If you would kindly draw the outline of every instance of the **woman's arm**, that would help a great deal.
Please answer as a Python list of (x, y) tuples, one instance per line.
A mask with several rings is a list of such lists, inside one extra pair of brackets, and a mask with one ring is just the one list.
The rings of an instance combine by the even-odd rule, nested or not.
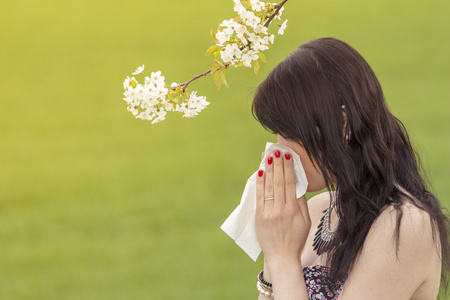
[[(266, 281), (271, 281), (273, 285), (273, 291), (276, 299), (285, 300), (291, 299), (302, 300), (307, 300), (308, 296), (303, 276), (300, 255), (306, 241), (311, 224), (305, 197), (296, 200), (296, 194), (292, 159), (288, 152), (283, 157), (279, 151), (275, 151), (274, 155), (266, 158), (265, 172), (260, 172), (257, 181), (257, 207), (255, 220), (258, 239), (263, 250), (265, 258)], [(259, 299), (265, 300), (270, 298), (261, 295)], [(275, 198), (271, 200), (263, 200), (266, 198)]]
[[(308, 297), (304, 298), (297, 296), (300, 295), (307, 295), (306, 287), (303, 276), (302, 269), (301, 265), (298, 264), (300, 260), (294, 260), (291, 264), (287, 261), (281, 261), (279, 265), (273, 266), (271, 270), (276, 274), (276, 279), (274, 280), (271, 275), (271, 271), (269, 271), (268, 264), (265, 259), (264, 268), (264, 279), (267, 281), (272, 283), (274, 287), (274, 293), (276, 299), (308, 299)], [(258, 300), (272, 300), (272, 298), (262, 294), (260, 294)]]

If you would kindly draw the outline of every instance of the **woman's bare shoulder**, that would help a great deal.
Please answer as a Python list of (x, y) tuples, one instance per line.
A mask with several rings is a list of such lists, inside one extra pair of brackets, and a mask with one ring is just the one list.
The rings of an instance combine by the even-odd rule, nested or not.
[[(350, 272), (343, 295), (343, 299), (353, 299), (352, 295), (364, 295), (370, 297), (367, 299), (380, 299), (388, 295), (390, 299), (430, 299), (437, 296), (440, 276), (440, 248), (435, 242), (429, 214), (411, 203), (405, 202), (401, 207), (397, 208), (390, 206), (383, 210), (372, 226), (365, 240), (363, 247)], [(399, 215), (401, 222), (399, 223)]]
[(417, 251), (422, 250), (426, 251), (436, 247), (435, 243), (434, 232), (431, 219), (429, 213), (407, 201), (397, 209), (392, 205), (384, 209), (374, 223), (369, 233), (368, 238), (385, 234), (396, 235), (398, 231), (399, 241), (399, 247), (403, 243), (407, 246), (413, 246), (413, 244)]

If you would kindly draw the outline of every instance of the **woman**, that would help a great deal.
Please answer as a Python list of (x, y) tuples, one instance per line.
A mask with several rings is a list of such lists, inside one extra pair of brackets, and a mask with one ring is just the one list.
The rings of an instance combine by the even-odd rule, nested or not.
[(450, 265), (448, 232), (449, 221), (434, 195), (427, 190), (419, 172), (416, 156), (404, 127), (388, 110), (379, 82), (367, 62), (349, 45), (332, 37), (310, 41), (300, 46), (275, 68), (258, 88), (253, 103), (253, 112), (258, 121), (267, 129), (278, 135), (278, 143), (289, 147), (300, 156), (309, 183), (308, 193), (328, 188), (328, 192), (315, 196), (307, 202), (305, 198), (296, 199), (291, 153), (283, 155), (278, 151), (265, 155), (266, 169), (258, 172), (256, 226), (257, 236), (264, 253), (264, 270), (259, 276), (260, 299), (328, 299), (350, 300), (365, 299), (436, 299), (441, 284), (446, 289), (448, 283), (447, 274)]

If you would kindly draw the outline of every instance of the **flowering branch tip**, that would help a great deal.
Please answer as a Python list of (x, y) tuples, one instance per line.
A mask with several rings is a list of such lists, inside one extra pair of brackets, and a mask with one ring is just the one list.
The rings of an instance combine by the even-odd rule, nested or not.
[[(274, 42), (275, 35), (269, 33), (268, 27), (274, 19), (280, 20), (286, 0), (282, 0), (279, 4), (253, 0), (246, 1), (234, 0), (234, 10), (238, 15), (234, 19), (224, 20), (219, 26), (216, 33), (212, 28), (210, 33), (215, 43), (205, 51), (207, 56), (213, 55), (214, 59), (213, 66), (208, 70), (195, 76), (183, 83), (172, 83), (170, 87), (166, 85), (160, 71), (151, 73), (151, 77), (144, 77), (144, 84), (139, 83), (134, 77), (127, 77), (124, 82), (124, 99), (128, 105), (128, 109), (136, 118), (151, 120), (153, 124), (164, 120), (168, 111), (176, 111), (184, 113), (183, 117), (194, 117), (210, 104), (204, 96), (198, 96), (196, 91), (189, 93), (187, 88), (190, 83), (209, 74), (213, 74), (215, 84), (220, 88), (222, 84), (228, 87), (224, 71), (231, 67), (253, 67), (256, 75), (260, 69), (259, 60), (266, 62), (265, 56), (262, 52), (269, 49)], [(287, 19), (282, 24), (278, 24), (278, 35), (283, 35), (287, 25)], [(132, 75), (144, 75), (144, 64), (135, 70)]]

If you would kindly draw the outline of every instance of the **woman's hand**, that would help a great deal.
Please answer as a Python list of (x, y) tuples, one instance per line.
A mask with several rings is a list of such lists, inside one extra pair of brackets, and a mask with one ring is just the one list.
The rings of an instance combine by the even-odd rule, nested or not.
[(311, 222), (305, 197), (297, 199), (292, 156), (288, 153), (282, 156), (280, 151), (276, 150), (273, 155), (265, 158), (265, 172), (261, 170), (258, 172), (256, 192), (257, 200), (257, 205), (255, 221), (257, 237), (265, 256), (265, 261), (269, 264), (283, 262), (288, 263), (294, 261), (300, 262), (300, 256), (310, 230)]

